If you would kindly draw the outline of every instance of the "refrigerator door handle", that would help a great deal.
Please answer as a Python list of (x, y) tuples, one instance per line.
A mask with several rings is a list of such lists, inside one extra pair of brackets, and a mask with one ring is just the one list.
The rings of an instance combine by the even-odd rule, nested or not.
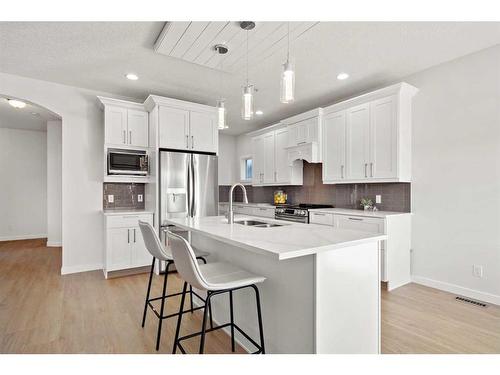
[(195, 156), (191, 154), (191, 161), (192, 181), (192, 217), (195, 217), (197, 213), (196, 210), (196, 182), (195, 175), (196, 177), (195, 168)]
[(192, 184), (191, 177), (192, 179), (191, 166), (191, 159), (192, 155), (189, 155), (186, 160), (187, 162), (187, 216), (190, 217), (192, 216), (192, 188)]

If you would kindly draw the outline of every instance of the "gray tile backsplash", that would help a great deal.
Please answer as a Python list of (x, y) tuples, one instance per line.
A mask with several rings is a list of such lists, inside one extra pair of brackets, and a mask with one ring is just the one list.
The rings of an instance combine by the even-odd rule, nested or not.
[[(145, 205), (144, 201), (145, 195), (145, 184), (139, 183), (103, 183), (103, 208), (106, 209), (144, 209)], [(108, 195), (114, 195), (114, 203), (108, 202)], [(138, 202), (137, 195), (142, 194), (143, 198), (143, 202)]]
[[(375, 203), (375, 195), (382, 195), (382, 203), (375, 205), (381, 210), (387, 211), (410, 212), (411, 208), (411, 183), (382, 183), (360, 184), (343, 184), (331, 185), (322, 183), (322, 164), (313, 164), (304, 162), (304, 169), (303, 186), (285, 186), (281, 188), (288, 194), (288, 203), (294, 204), (301, 203), (330, 204), (340, 208), (352, 208), (361, 209), (360, 204), (360, 199), (364, 197), (371, 198)], [(251, 202), (273, 203), (273, 193), (280, 187), (258, 187), (246, 186), (248, 198)], [(229, 186), (219, 186), (219, 201), (228, 201), (229, 197)], [(235, 201), (243, 201), (243, 195), (240, 188), (235, 191)]]

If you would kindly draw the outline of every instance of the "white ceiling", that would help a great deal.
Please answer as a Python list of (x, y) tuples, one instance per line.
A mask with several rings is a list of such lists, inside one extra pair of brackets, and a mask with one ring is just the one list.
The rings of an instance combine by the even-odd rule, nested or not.
[(46, 125), (47, 121), (60, 119), (58, 116), (44, 108), (30, 103), (27, 103), (26, 107), (17, 109), (8, 104), (6, 97), (0, 96), (0, 128), (22, 129), (26, 130), (45, 131), (47, 129)]
[[(240, 93), (244, 78), (245, 69), (237, 69), (226, 72), (155, 52), (153, 47), (164, 26), (165, 22), (0, 22), (0, 71), (102, 91), (143, 100), (151, 93), (213, 105), (221, 92), (227, 100), (229, 126), (228, 134), (238, 134), (271, 124), (290, 115), (393, 82), (418, 71), (500, 43), (500, 23), (408, 22), (323, 22), (316, 24), (291, 43), (291, 55), (296, 67), (296, 102), (287, 105), (279, 103), (279, 79), (281, 66), (286, 56), (286, 43), (282, 37), (280, 45), (268, 56), (251, 56), (250, 81), (257, 86), (256, 104), (265, 114), (250, 121), (240, 120)], [(254, 47), (258, 46), (262, 36), (275, 27), (285, 27), (281, 22), (257, 22), (257, 27), (248, 33), (253, 33)], [(241, 40), (233, 46), (228, 42), (229, 47), (234, 49), (234, 64), (243, 59)], [(185, 57), (194, 46), (191, 37), (179, 52)], [(128, 81), (123, 76), (131, 71), (139, 75), (139, 81)], [(342, 71), (348, 72), (351, 77), (344, 81), (338, 81), (335, 76)], [(275, 34), (278, 40), (283, 32)], [(293, 23), (294, 28), (301, 23)]]
[[(249, 31), (242, 30), (238, 22), (167, 22), (155, 43), (154, 50), (164, 55), (181, 59), (193, 63), (207, 67), (234, 73), (246, 68), (247, 34), (248, 37), (249, 65), (255, 65), (287, 47), (288, 22), (264, 22), (256, 23), (256, 27)], [(290, 22), (290, 43), (294, 42), (319, 22)], [(214, 48), (218, 43), (228, 46), (228, 52), (223, 55), (217, 55)]]

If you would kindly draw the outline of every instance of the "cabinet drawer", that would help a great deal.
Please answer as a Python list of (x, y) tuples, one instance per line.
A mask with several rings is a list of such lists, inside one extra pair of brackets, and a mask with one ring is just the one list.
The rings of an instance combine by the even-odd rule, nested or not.
[(125, 214), (123, 215), (115, 215), (106, 217), (106, 224), (107, 228), (123, 228), (127, 227), (129, 228), (134, 227), (138, 227), (138, 221), (145, 221), (152, 225), (153, 225), (153, 214)]
[(253, 208), (253, 214), (254, 216), (258, 216), (270, 218), (274, 218), (275, 216), (275, 208), (265, 207), (255, 207), (257, 208)]
[(334, 215), (331, 213), (314, 212), (310, 212), (310, 223), (313, 224), (317, 224), (333, 226), (334, 224)]
[(348, 229), (361, 231), (370, 233), (379, 234), (384, 234), (384, 219), (374, 218), (369, 217), (351, 216), (334, 214), (334, 220), (335, 226), (342, 229)]

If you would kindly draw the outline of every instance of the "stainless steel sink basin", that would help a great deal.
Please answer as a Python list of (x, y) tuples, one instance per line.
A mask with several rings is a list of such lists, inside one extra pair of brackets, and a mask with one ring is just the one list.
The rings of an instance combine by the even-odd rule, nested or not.
[(235, 223), (247, 226), (259, 227), (260, 228), (279, 227), (284, 225), (273, 223), (269, 223), (261, 221), (253, 220), (237, 220), (239, 221), (235, 221)]

